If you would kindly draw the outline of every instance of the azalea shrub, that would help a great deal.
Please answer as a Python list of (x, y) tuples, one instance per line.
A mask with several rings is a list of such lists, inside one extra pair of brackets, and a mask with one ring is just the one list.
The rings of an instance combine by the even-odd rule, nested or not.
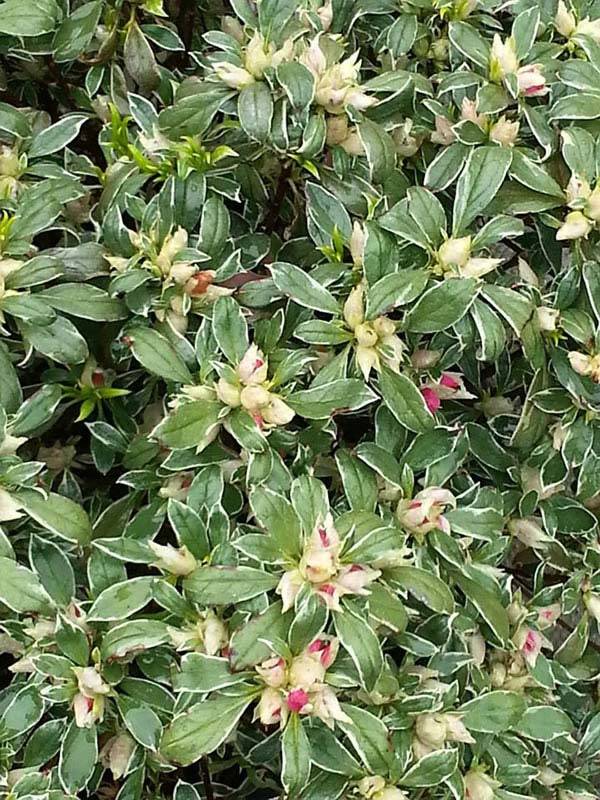
[(8, 800), (277, 800), (595, 800), (600, 791), (600, 7), (598, 0), (231, 0), (0, 0), (0, 795)]

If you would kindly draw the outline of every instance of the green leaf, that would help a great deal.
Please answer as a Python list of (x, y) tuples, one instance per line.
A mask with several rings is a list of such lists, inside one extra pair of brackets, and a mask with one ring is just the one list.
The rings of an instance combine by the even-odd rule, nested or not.
[(507, 642), (509, 635), (509, 624), (507, 612), (492, 589), (485, 588), (482, 584), (463, 575), (454, 576), (458, 585), (468, 599), (476, 608), (481, 616), (500, 642)]
[(277, 67), (277, 79), (285, 91), (292, 105), (295, 109), (302, 110), (309, 106), (313, 100), (315, 88), (315, 80), (313, 75), (308, 68), (298, 62), (289, 61), (283, 63)]
[(58, 318), (53, 322), (42, 327), (24, 322), (19, 322), (19, 327), (24, 338), (30, 346), (47, 357), (60, 363), (72, 365), (84, 362), (89, 355), (86, 341), (75, 327), (68, 319)]
[(73, 719), (67, 730), (61, 745), (58, 772), (61, 784), (68, 794), (75, 794), (84, 789), (91, 777), (95, 767), (98, 755), (97, 735), (95, 726), (89, 727), (78, 727)]
[(497, 734), (516, 726), (525, 711), (526, 705), (524, 698), (514, 692), (497, 690), (481, 695), (466, 703), (460, 709), (464, 723), (469, 730), (485, 733)]
[(39, 577), (44, 588), (57, 605), (65, 607), (70, 603), (75, 595), (75, 576), (70, 562), (59, 546), (50, 541), (34, 535), (31, 539), (30, 546), (30, 560), (33, 568)]
[(454, 773), (458, 765), (458, 752), (455, 748), (435, 751), (424, 756), (404, 774), (400, 782), (400, 786), (411, 787), (432, 787), (440, 784)]
[(269, 658), (272, 649), (263, 640), (276, 639), (284, 640), (289, 628), (291, 613), (282, 614), (282, 602), (276, 602), (269, 606), (265, 612), (252, 618), (240, 628), (234, 632), (230, 644), (232, 667), (236, 670), (249, 668)]
[(549, 742), (556, 738), (570, 734), (573, 730), (574, 724), (568, 715), (561, 708), (541, 705), (543, 706), (534, 706), (527, 709), (518, 723), (518, 731), (521, 736), (538, 741)]
[(6, 0), (0, 7), (0, 33), (21, 37), (35, 37), (52, 32), (55, 28), (61, 12), (56, 0)]
[(292, 714), (286, 725), (281, 739), (282, 755), (282, 770), (281, 779), (285, 790), (291, 796), (297, 796), (307, 783), (310, 775), (311, 767), (311, 746), (301, 718), (298, 714)]
[(177, 716), (165, 730), (160, 746), (162, 756), (172, 762), (185, 766), (193, 763), (205, 755), (212, 752), (229, 736), (252, 699), (252, 696), (220, 696), (216, 695), (194, 706), (184, 713)]
[(229, 362), (236, 366), (242, 359), (249, 346), (247, 326), (239, 305), (232, 297), (221, 297), (214, 306), (212, 328), (214, 336), (220, 348)]
[(278, 582), (278, 577), (258, 569), (248, 567), (208, 566), (198, 568), (186, 578), (183, 585), (186, 593), (192, 601), (201, 605), (225, 605), (250, 599), (275, 588)]
[(60, 537), (84, 545), (89, 543), (92, 533), (91, 523), (87, 513), (82, 507), (67, 497), (51, 492), (44, 495), (36, 491), (22, 489), (16, 495), (23, 506), (24, 510), (37, 522), (45, 528)]
[(453, 235), (458, 235), (478, 216), (482, 213), (494, 198), (504, 180), (512, 159), (512, 154), (509, 148), (485, 146), (472, 149), (457, 185), (453, 211)]
[(135, 358), (150, 372), (162, 378), (186, 384), (192, 383), (193, 379), (187, 366), (177, 351), (169, 341), (154, 329), (145, 327), (133, 327), (128, 329), (127, 334), (129, 338), (131, 350)]
[(385, 275), (368, 289), (367, 298), (366, 319), (373, 319), (384, 314), (397, 307), (413, 302), (424, 290), (429, 278), (429, 273), (425, 270), (410, 270), (406, 269), (395, 273)]
[(86, 319), (97, 321), (114, 321), (126, 318), (128, 314), (127, 308), (120, 300), (110, 297), (108, 293), (91, 284), (77, 283), (63, 283), (41, 291), (35, 296), (43, 298), (46, 303), (52, 307), (67, 314)]
[(243, 88), (238, 97), (238, 113), (240, 124), (244, 131), (250, 138), (262, 143), (268, 139), (274, 109), (272, 95), (266, 82), (255, 82)]
[(151, 708), (138, 700), (121, 695), (118, 700), (118, 707), (126, 727), (137, 742), (153, 751), (157, 751), (163, 730), (161, 720)]
[(291, 503), (281, 495), (265, 487), (254, 487), (248, 496), (252, 512), (259, 524), (267, 530), (269, 536), (273, 538), (277, 544), (279, 550), (292, 556), (300, 554), (302, 539), (300, 520)]
[(52, 47), (54, 51), (53, 59), (58, 63), (73, 60), (84, 50), (92, 39), (98, 24), (103, 7), (101, 0), (93, 0), (75, 9), (69, 16), (65, 18), (59, 26), (53, 38)]
[(62, 118), (57, 122), (44, 129), (33, 138), (28, 154), (29, 158), (35, 158), (45, 156), (56, 152), (62, 149), (74, 139), (75, 139), (88, 116), (81, 114), (71, 114)]
[(346, 600), (342, 611), (335, 614), (334, 619), (336, 634), (345, 650), (349, 653), (358, 671), (362, 685), (366, 691), (372, 691), (381, 673), (383, 666), (383, 656), (378, 638), (359, 608), (352, 605)]
[(106, 588), (96, 599), (88, 613), (88, 618), (92, 621), (115, 621), (124, 619), (140, 610), (149, 603), (153, 595), (153, 589), (156, 579), (149, 576), (142, 576), (120, 582)]
[(2, 374), (2, 381), (0, 381), (0, 405), (9, 413), (15, 413), (21, 405), (23, 400), (22, 391), (16, 370), (10, 357), (8, 349), (4, 342), (0, 342), (0, 374)]
[(416, 567), (406, 566), (401, 566), (386, 570), (385, 575), (387, 580), (407, 590), (418, 600), (436, 612), (448, 614), (452, 613), (454, 609), (454, 598), (447, 584), (433, 573)]
[(352, 720), (352, 724), (344, 722), (337, 723), (348, 738), (366, 767), (374, 774), (388, 774), (393, 755), (391, 744), (389, 740), (387, 727), (383, 721), (370, 712), (359, 707), (347, 704), (342, 704), (342, 710)]
[(218, 402), (192, 401), (183, 403), (174, 409), (152, 432), (152, 436), (165, 446), (176, 450), (189, 448), (200, 445), (209, 435), (214, 426), (218, 424), (219, 413), (222, 407)]
[(378, 184), (393, 174), (396, 164), (396, 152), (394, 142), (391, 136), (378, 124), (369, 120), (365, 120), (357, 126), (358, 134), (364, 147), (370, 171), (371, 179)]
[(469, 309), (476, 297), (479, 290), (478, 280), (472, 278), (454, 278), (437, 283), (425, 292), (407, 314), (406, 325), (408, 330), (421, 333), (431, 333), (442, 331), (459, 322)]
[(136, 653), (148, 650), (170, 641), (169, 626), (164, 622), (153, 619), (140, 619), (132, 621), (127, 621), (111, 628), (103, 637), (101, 648), (102, 658), (108, 660), (125, 658), (132, 652)]
[(310, 419), (325, 419), (337, 411), (355, 411), (375, 401), (377, 397), (362, 380), (345, 378), (336, 380), (293, 393), (286, 398), (286, 402), (301, 416)]
[(428, 410), (424, 399), (421, 393), (412, 381), (404, 375), (396, 373), (384, 367), (380, 372), (380, 389), (385, 403), (400, 424), (417, 433), (429, 430), (435, 426), (434, 418)]
[(279, 290), (301, 305), (315, 310), (327, 312), (336, 315), (340, 313), (340, 307), (337, 301), (329, 291), (303, 270), (291, 264), (283, 262), (277, 262), (270, 265), (270, 269), (273, 280)]

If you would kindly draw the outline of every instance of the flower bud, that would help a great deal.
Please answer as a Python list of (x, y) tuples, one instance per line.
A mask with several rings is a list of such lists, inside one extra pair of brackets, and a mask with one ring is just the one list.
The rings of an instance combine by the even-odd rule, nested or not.
[(256, 671), (264, 683), (271, 688), (281, 688), (286, 682), (286, 662), (281, 656), (275, 656), (263, 662), (255, 667)]
[(499, 81), (508, 75), (516, 72), (518, 67), (518, 60), (514, 40), (511, 36), (504, 43), (499, 35), (495, 34), (493, 40), (490, 58), (489, 72), (491, 80), (495, 81)]
[(600, 624), (600, 595), (595, 594), (591, 592), (587, 592), (584, 596), (583, 600), (589, 614)]
[(282, 720), (283, 708), (283, 697), (281, 693), (275, 689), (267, 687), (262, 693), (257, 708), (257, 715), (262, 725), (272, 725), (278, 723)]
[(237, 373), (241, 382), (248, 385), (253, 384), (261, 384), (267, 379), (268, 369), (268, 364), (262, 352), (256, 344), (252, 344), (245, 353), (237, 368)]
[(465, 792), (465, 796), (470, 800), (493, 800), (494, 796), (494, 790), (501, 784), (482, 772), (472, 769), (463, 777)]
[(305, 655), (301, 655), (293, 659), (289, 671), (289, 684), (295, 687), (300, 688), (309, 689), (313, 684), (323, 682), (325, 675), (325, 668), (318, 659), (313, 658), (309, 654)]
[(539, 771), (536, 777), (537, 781), (548, 788), (552, 787), (561, 782), (563, 778), (562, 774), (551, 769), (550, 767), (544, 766)]
[(435, 714), (422, 714), (417, 717), (415, 725), (415, 733), (420, 741), (434, 749), (441, 749), (446, 741), (447, 733), (447, 727), (443, 715)]
[(235, 408), (241, 404), (240, 393), (240, 389), (236, 386), (228, 382), (224, 378), (220, 378), (216, 385), (216, 389), (217, 397), (226, 405)]
[(353, 259), (353, 263), (358, 266), (362, 265), (365, 240), (365, 233), (363, 227), (359, 222), (355, 221), (353, 225), (353, 228), (349, 246), (350, 252)]
[(523, 95), (527, 97), (544, 96), (550, 91), (548, 86), (546, 86), (545, 78), (540, 68), (540, 65), (535, 64), (525, 66), (518, 69), (517, 74), (518, 89)]
[(587, 36), (593, 40), (598, 44), (600, 43), (600, 20), (596, 19), (592, 20), (586, 18), (577, 24), (575, 34), (580, 35)]
[(434, 366), (438, 362), (442, 355), (441, 351), (422, 349), (416, 349), (411, 356), (411, 364), (417, 369), (428, 369)]
[(203, 624), (203, 640), (205, 652), (209, 655), (216, 655), (228, 644), (228, 633), (227, 628), (224, 622), (212, 612), (208, 612), (205, 620)]
[(543, 331), (551, 332), (556, 331), (558, 322), (560, 315), (560, 310), (543, 306), (536, 309), (539, 329)]
[(111, 770), (112, 776), (114, 780), (118, 780), (126, 774), (132, 756), (136, 748), (136, 742), (127, 732), (122, 732), (109, 740), (100, 753), (103, 765)]
[(486, 652), (486, 643), (485, 639), (479, 631), (477, 631), (470, 635), (468, 641), (469, 652), (473, 661), (476, 666), (480, 666), (484, 663)]
[(575, 31), (577, 25), (575, 15), (570, 11), (568, 9), (563, 0), (559, 0), (558, 7), (554, 20), (554, 27), (560, 34), (566, 38), (570, 38)]
[(258, 79), (262, 78), (264, 72), (271, 64), (271, 54), (266, 51), (266, 44), (262, 35), (257, 31), (253, 36), (246, 49), (245, 62), (244, 62), (246, 70), (253, 76)]
[(176, 548), (171, 545), (162, 546), (151, 540), (148, 545), (157, 558), (153, 565), (176, 576), (184, 576), (189, 574), (196, 568), (197, 564), (196, 560), (186, 546)]
[(328, 116), (326, 124), (326, 143), (330, 146), (340, 145), (348, 137), (348, 121), (346, 116), (336, 115), (334, 116)]
[(534, 518), (528, 518), (514, 518), (508, 521), (507, 527), (510, 533), (527, 547), (534, 549), (544, 548), (553, 539), (549, 537)]
[(437, 252), (437, 258), (440, 265), (445, 269), (451, 266), (455, 266), (462, 267), (466, 265), (470, 255), (471, 249), (471, 236), (467, 236), (459, 238), (449, 238), (441, 245)]
[(182, 285), (186, 283), (197, 271), (195, 265), (188, 262), (176, 262), (170, 267), (169, 274), (170, 279), (176, 283)]
[(295, 415), (294, 410), (289, 406), (279, 397), (270, 393), (270, 400), (269, 404), (261, 409), (262, 416), (265, 422), (270, 425), (281, 426), (285, 426), (291, 422)]
[(360, 346), (368, 348), (373, 347), (377, 344), (378, 338), (376, 332), (375, 332), (371, 323), (362, 323), (357, 325), (354, 331), (357, 341)]
[(600, 222), (600, 183), (598, 183), (587, 199), (585, 210), (585, 214), (587, 217), (595, 222)]
[(352, 289), (344, 305), (343, 314), (346, 323), (351, 330), (355, 330), (357, 326), (363, 322), (364, 318), (364, 287), (360, 284)]
[(237, 66), (228, 62), (219, 62), (213, 66), (217, 75), (228, 87), (235, 89), (240, 89), (250, 85), (255, 82), (253, 75), (245, 69)]
[(575, 240), (581, 238), (586, 238), (593, 227), (591, 221), (580, 211), (571, 211), (566, 216), (565, 220), (559, 229), (556, 234), (556, 240), (560, 241), (571, 240)]
[(503, 686), (507, 676), (507, 671), (505, 665), (499, 662), (493, 663), (490, 673), (490, 681), (492, 685), (497, 688)]
[(492, 127), (489, 134), (490, 140), (491, 140), (503, 146), (513, 146), (517, 139), (520, 125), (518, 121), (512, 122), (508, 120), (503, 115)]
[(296, 713), (299, 713), (306, 709), (306, 708), (309, 703), (309, 695), (304, 689), (298, 688), (289, 692), (286, 698), (286, 703), (289, 710)]
[(271, 396), (267, 389), (261, 386), (253, 385), (243, 387), (240, 396), (240, 400), (242, 405), (246, 410), (253, 411), (266, 406), (270, 403)]

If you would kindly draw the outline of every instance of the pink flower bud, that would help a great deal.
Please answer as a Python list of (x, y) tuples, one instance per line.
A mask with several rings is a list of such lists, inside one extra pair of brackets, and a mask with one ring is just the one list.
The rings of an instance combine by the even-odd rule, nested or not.
[(297, 688), (299, 689), (294, 689), (288, 693), (286, 700), (287, 706), (289, 710), (295, 713), (300, 713), (309, 703), (309, 694), (303, 689)]

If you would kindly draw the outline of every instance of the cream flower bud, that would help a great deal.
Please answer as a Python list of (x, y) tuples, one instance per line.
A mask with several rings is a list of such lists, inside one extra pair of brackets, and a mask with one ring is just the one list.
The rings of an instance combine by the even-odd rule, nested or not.
[(262, 725), (272, 725), (280, 722), (284, 713), (283, 700), (283, 696), (277, 689), (267, 687), (262, 693), (257, 708), (257, 715)]
[(247, 71), (256, 78), (261, 78), (266, 70), (271, 64), (271, 54), (267, 52), (265, 40), (261, 34), (257, 31), (253, 36), (246, 49), (245, 59), (244, 64)]
[(573, 205), (580, 201), (586, 200), (592, 192), (588, 181), (580, 175), (573, 173), (570, 178), (565, 191), (566, 199), (569, 206)]
[(508, 120), (503, 115), (492, 127), (489, 134), (491, 140), (503, 146), (513, 146), (517, 139), (520, 125), (518, 121), (512, 122)]
[(578, 35), (582, 35), (587, 36), (594, 40), (596, 43), (600, 43), (600, 20), (597, 19), (591, 20), (587, 18), (578, 23), (575, 33)]
[(405, 793), (396, 787), (391, 787), (389, 786), (374, 795), (374, 800), (406, 800), (407, 796)]
[(246, 410), (253, 411), (268, 405), (271, 397), (267, 389), (261, 386), (253, 385), (243, 387), (240, 396), (241, 404)]
[(357, 788), (361, 796), (367, 798), (371, 798), (378, 792), (379, 792), (385, 788), (386, 782), (384, 778), (380, 776), (366, 776), (357, 783)]
[(0, 176), (5, 177), (14, 177), (18, 175), (20, 170), (20, 163), (18, 154), (16, 150), (6, 145), (0, 145)]
[(497, 687), (503, 686), (507, 676), (507, 671), (505, 665), (499, 662), (493, 663), (490, 673), (490, 679), (492, 686)]
[(453, 129), (453, 123), (446, 117), (442, 115), (435, 115), (435, 130), (431, 133), (430, 138), (431, 142), (445, 146), (452, 144), (456, 139)]
[(582, 212), (578, 211), (572, 211), (567, 214), (564, 222), (557, 232), (556, 237), (557, 241), (574, 240), (581, 238), (586, 238), (592, 229), (592, 224)]
[(447, 731), (447, 740), (455, 742), (474, 743), (475, 740), (462, 721), (461, 715), (457, 714), (445, 714), (444, 719)]
[(496, 258), (476, 257), (478, 258), (469, 258), (467, 262), (464, 266), (459, 268), (459, 273), (461, 277), (473, 277), (478, 278), (483, 276), (494, 270), (502, 263), (502, 259)]
[(590, 375), (592, 366), (592, 357), (588, 355), (575, 351), (570, 351), (568, 354), (568, 359), (573, 370), (579, 374), (585, 376)]
[(422, 714), (417, 717), (415, 725), (415, 732), (419, 740), (423, 743), (435, 749), (439, 749), (443, 747), (447, 737), (447, 727), (443, 715), (437, 714)]
[(228, 87), (235, 89), (240, 89), (255, 82), (254, 76), (245, 69), (237, 66), (228, 62), (220, 62), (213, 65), (217, 75)]
[(343, 315), (347, 325), (352, 331), (364, 321), (364, 289), (361, 284), (352, 289), (344, 305), (343, 311)]
[(288, 679), (290, 686), (308, 689), (314, 684), (323, 682), (325, 675), (325, 667), (317, 660), (308, 655), (301, 655), (293, 659), (290, 666)]
[(600, 183), (598, 183), (587, 199), (585, 207), (585, 214), (587, 217), (595, 222), (600, 222)]
[(479, 631), (477, 631), (471, 635), (468, 640), (468, 645), (472, 660), (476, 666), (480, 666), (484, 663), (486, 652), (486, 640)]
[(240, 394), (240, 389), (236, 386), (226, 381), (225, 379), (221, 378), (216, 385), (216, 390), (217, 396), (224, 404), (234, 408), (238, 407), (241, 403)]
[(556, 331), (560, 315), (560, 310), (543, 306), (536, 309), (538, 324), (540, 330), (549, 332)]
[(517, 518), (509, 520), (507, 527), (510, 533), (514, 536), (526, 546), (535, 549), (539, 549), (545, 547), (548, 543), (552, 541), (552, 537), (548, 536), (536, 520), (531, 518)]
[(584, 596), (584, 603), (587, 609), (589, 614), (600, 624), (600, 595), (595, 594), (588, 591)]
[(540, 65), (534, 64), (519, 68), (517, 72), (517, 77), (518, 89), (525, 97), (545, 96), (550, 90), (546, 85), (545, 78), (540, 68)]
[(264, 683), (271, 688), (281, 688), (286, 682), (286, 662), (281, 656), (275, 656), (263, 662), (255, 667), (256, 671)]
[(465, 790), (465, 796), (470, 800), (493, 800), (494, 796), (494, 791), (501, 784), (482, 772), (472, 769), (464, 775), (463, 779)]
[(567, 7), (563, 0), (559, 0), (558, 7), (554, 20), (554, 26), (557, 31), (566, 38), (570, 38), (575, 31), (577, 25), (575, 15)]
[(270, 400), (269, 404), (261, 409), (262, 416), (265, 423), (277, 426), (285, 426), (291, 422), (295, 415), (294, 410), (289, 406), (279, 397), (270, 393)]
[(320, 20), (323, 31), (328, 31), (333, 21), (333, 9), (332, 0), (328, 0), (325, 4), (321, 6), (317, 9), (316, 13)]
[(442, 355), (441, 351), (422, 349), (416, 349), (411, 356), (411, 364), (417, 369), (428, 369), (434, 366), (438, 362)]
[(371, 323), (362, 323), (357, 325), (354, 331), (357, 341), (360, 346), (368, 348), (373, 347), (377, 344), (378, 337)]
[(237, 374), (242, 383), (247, 384), (261, 384), (267, 379), (268, 369), (268, 364), (262, 352), (256, 344), (252, 344), (245, 353), (237, 368)]
[(362, 265), (365, 240), (365, 233), (362, 225), (357, 220), (353, 224), (352, 236), (351, 234), (349, 247), (353, 262), (357, 266)]
[(104, 699), (101, 697), (94, 699), (87, 697), (81, 693), (77, 693), (73, 699), (73, 710), (77, 727), (92, 727), (98, 721), (102, 719), (104, 707)]
[(282, 598), (282, 614), (294, 606), (295, 599), (304, 581), (300, 570), (296, 569), (285, 572), (281, 578), (276, 589), (276, 593)]
[(340, 143), (340, 147), (349, 155), (354, 156), (360, 156), (365, 154), (365, 149), (362, 141), (355, 128), (349, 132), (347, 137)]
[(514, 40), (510, 36), (504, 43), (498, 34), (494, 34), (490, 58), (490, 78), (496, 81), (500, 80), (508, 75), (516, 72), (518, 67), (518, 60)]
[(197, 564), (196, 560), (186, 546), (176, 548), (171, 545), (164, 546), (150, 540), (148, 545), (157, 558), (153, 565), (171, 574), (179, 576), (184, 576), (190, 573), (196, 568)]
[(176, 262), (171, 267), (169, 271), (169, 276), (175, 283), (183, 285), (197, 272), (196, 266), (188, 262)]
[(453, 266), (464, 267), (468, 262), (471, 250), (471, 236), (447, 239), (440, 247), (437, 252), (437, 258), (439, 263), (444, 269)]
[(228, 633), (227, 628), (224, 622), (212, 612), (209, 612), (203, 624), (203, 639), (205, 652), (209, 655), (216, 655), (228, 644)]

